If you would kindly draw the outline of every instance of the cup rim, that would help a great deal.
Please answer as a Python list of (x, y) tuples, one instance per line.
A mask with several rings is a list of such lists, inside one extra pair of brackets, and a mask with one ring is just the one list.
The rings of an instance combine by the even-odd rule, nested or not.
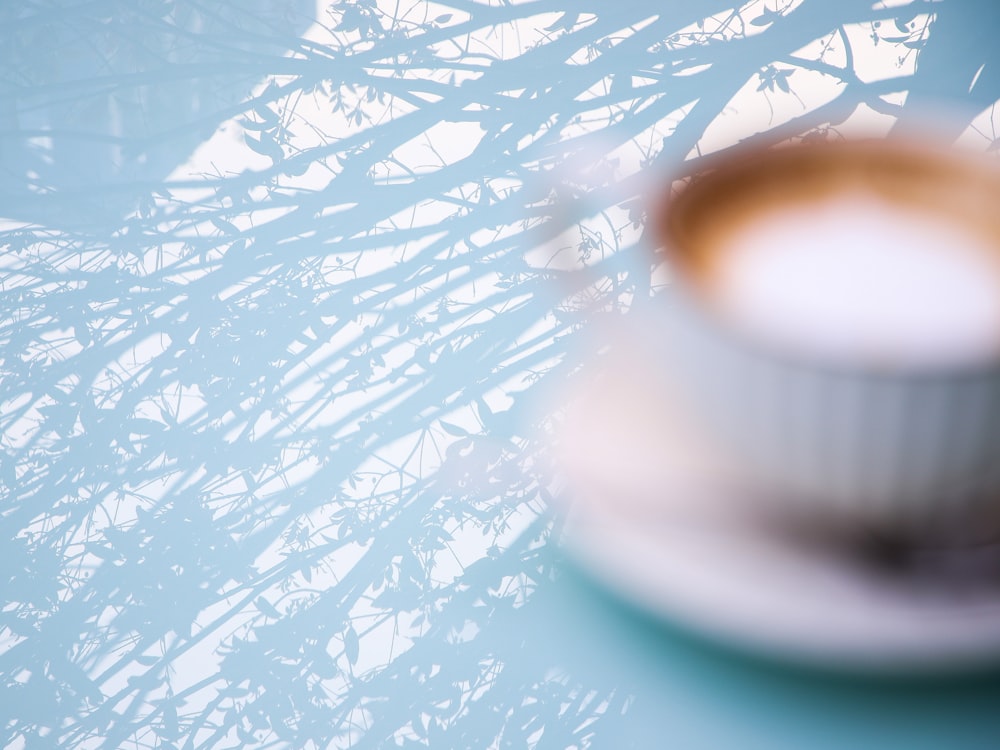
[(968, 360), (913, 363), (855, 359), (801, 351), (739, 330), (709, 299), (704, 287), (694, 276), (693, 261), (684, 242), (686, 228), (678, 218), (680, 210), (709, 193), (726, 195), (734, 190), (735, 183), (766, 167), (780, 175), (783, 170), (795, 169), (804, 154), (822, 167), (850, 159), (849, 169), (866, 164), (905, 163), (918, 157), (917, 167), (953, 175), (955, 179), (972, 177), (991, 190), (983, 191), (983, 210), (994, 195), (992, 212), (977, 214), (990, 225), (990, 232), (995, 234), (997, 251), (1000, 258), (1000, 166), (982, 162), (984, 156), (928, 137), (897, 136), (884, 138), (847, 139), (838, 141), (749, 142), (699, 160), (697, 167), (676, 172), (653, 210), (653, 255), (670, 263), (672, 280), (667, 292), (696, 320), (737, 349), (792, 366), (843, 376), (855, 375), (887, 380), (938, 380), (1000, 376), (1000, 339), (993, 349)]

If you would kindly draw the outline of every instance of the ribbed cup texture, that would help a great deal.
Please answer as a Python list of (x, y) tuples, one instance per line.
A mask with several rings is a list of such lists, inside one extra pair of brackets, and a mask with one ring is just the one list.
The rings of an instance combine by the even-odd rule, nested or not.
[(953, 534), (991, 536), (1000, 491), (1000, 373), (998, 369), (954, 372), (881, 372), (839, 363), (817, 363), (754, 346), (701, 314), (679, 298), (664, 312), (666, 364), (686, 399), (718, 445), (750, 480), (798, 515), (846, 523), (889, 534), (931, 536)]

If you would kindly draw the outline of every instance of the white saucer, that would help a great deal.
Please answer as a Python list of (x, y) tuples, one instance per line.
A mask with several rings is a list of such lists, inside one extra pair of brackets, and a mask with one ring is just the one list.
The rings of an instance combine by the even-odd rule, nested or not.
[(570, 396), (561, 396), (564, 416), (554, 434), (555, 471), (563, 487), (556, 497), (566, 518), (565, 543), (578, 562), (594, 577), (642, 609), (757, 654), (838, 670), (890, 673), (956, 672), (1000, 664), (1000, 560), (964, 560), (954, 552), (939, 558), (927, 553), (897, 570), (878, 565), (847, 546), (809, 542), (775, 526), (730, 470), (713, 454), (669, 388), (663, 363), (645, 352), (634, 325), (625, 330), (605, 331), (603, 338), (615, 346), (600, 359), (599, 373), (583, 379)]

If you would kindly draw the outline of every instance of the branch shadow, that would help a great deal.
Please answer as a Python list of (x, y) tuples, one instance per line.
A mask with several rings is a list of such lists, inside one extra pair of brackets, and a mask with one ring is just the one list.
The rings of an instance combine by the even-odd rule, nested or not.
[[(223, 3), (213, 10), (193, 0), (154, 0), (107, 10), (83, 2), (57, 10), (38, 2), (0, 10), (0, 283), (0, 536), (5, 544), (0, 646), (4, 746), (102, 747), (347, 746), (584, 747), (612, 743), (634, 696), (582, 660), (578, 674), (547, 658), (517, 659), (517, 639), (530, 640), (536, 590), (551, 588), (559, 570), (544, 488), (532, 463), (530, 406), (540, 387), (572, 376), (571, 344), (599, 307), (621, 310), (650, 287), (642, 237), (645, 218), (632, 202), (648, 178), (697, 161), (700, 139), (740, 90), (760, 82), (762, 96), (784, 96), (776, 63), (844, 26), (918, 18), (912, 9), (873, 10), (869, 2), (807, 3), (785, 14), (715, 1), (656, 13), (642, 3), (582, 3), (571, 12), (548, 0), (512, 5), (451, 2), (396, 11), (368, 0), (330, 4), (305, 35), (302, 2)], [(859, 82), (846, 67), (839, 95), (760, 134), (836, 137), (838, 123), (892, 86)], [(951, 56), (936, 63), (942, 76), (958, 75), (975, 61)], [(914, 51), (946, 40), (906, 27)], [(576, 289), (580, 264), (590, 269), (585, 288)]]

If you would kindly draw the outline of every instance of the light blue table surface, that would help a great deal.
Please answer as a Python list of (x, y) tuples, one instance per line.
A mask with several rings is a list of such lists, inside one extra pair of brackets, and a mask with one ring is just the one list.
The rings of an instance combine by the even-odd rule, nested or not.
[(1000, 683), (995, 678), (875, 681), (792, 670), (739, 655), (629, 610), (566, 562), (536, 456), (537, 394), (558, 389), (575, 369), (574, 346), (600, 311), (623, 311), (651, 290), (641, 202), (680, 165), (750, 138), (887, 133), (932, 121), (939, 132), (987, 155), (999, 144), (994, 104), (1000, 97), (999, 6), (991, 0), (892, 3), (768, 0), (735, 7), (725, 2), (345, 1), (269, 0), (0, 1), (0, 631), (0, 744), (10, 748), (366, 748), (1000, 748)]

